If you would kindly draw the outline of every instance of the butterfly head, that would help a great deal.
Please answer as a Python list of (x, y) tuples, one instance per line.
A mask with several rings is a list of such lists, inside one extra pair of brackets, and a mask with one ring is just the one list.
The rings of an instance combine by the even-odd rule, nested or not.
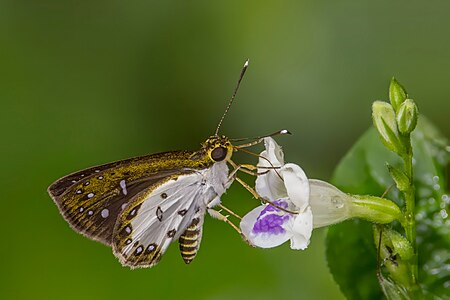
[(233, 147), (228, 138), (224, 136), (215, 135), (208, 138), (203, 144), (203, 148), (210, 160), (214, 162), (218, 162), (230, 159), (232, 155), (233, 151)]

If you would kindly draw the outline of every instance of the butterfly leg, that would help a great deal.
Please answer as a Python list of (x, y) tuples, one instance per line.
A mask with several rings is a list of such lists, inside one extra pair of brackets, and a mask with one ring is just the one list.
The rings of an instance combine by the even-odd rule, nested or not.
[(235, 179), (248, 191), (252, 194), (254, 198), (258, 199), (263, 203), (265, 203), (274, 207), (285, 212), (293, 214), (298, 214), (298, 212), (291, 211), (281, 207), (275, 204), (270, 201), (263, 198), (251, 187), (245, 182), (241, 179), (237, 177)]
[(230, 160), (228, 162), (230, 163), (233, 168), (233, 171), (229, 174), (228, 179), (232, 181), (234, 180), (238, 171), (241, 171), (250, 175), (256, 176), (265, 174), (270, 171), (268, 170), (258, 173), (253, 170), (257, 170), (257, 167), (253, 165), (247, 164), (239, 164), (239, 165)]
[(218, 204), (219, 207), (235, 217), (239, 219), (242, 219), (242, 217), (241, 217), (237, 214), (231, 210), (224, 206), (220, 204), (219, 206)]
[(242, 233), (240, 229), (228, 219), (228, 215), (223, 215), (221, 212), (214, 209), (208, 208), (207, 210), (210, 215), (211, 216), (216, 219), (223, 221), (228, 224), (241, 235), (242, 235)]

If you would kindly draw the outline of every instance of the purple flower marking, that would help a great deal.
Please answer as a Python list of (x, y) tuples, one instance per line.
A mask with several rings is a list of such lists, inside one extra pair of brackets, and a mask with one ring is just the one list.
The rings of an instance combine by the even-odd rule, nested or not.
[[(278, 212), (281, 211), (281, 210), (271, 205), (266, 205), (266, 206), (262, 212), (260, 214), (258, 218), (262, 216), (266, 213), (269, 212), (274, 211)], [(287, 209), (288, 207), (288, 203), (285, 201), (280, 199), (272, 202), (273, 204), (284, 209)]]
[[(264, 233), (275, 234), (275, 235), (285, 233), (285, 229), (281, 226), (290, 219), (290, 215), (279, 215), (276, 213), (282, 211), (277, 208), (270, 205), (267, 205), (257, 218), (252, 230), (252, 232), (256, 234), (260, 233)], [(286, 209), (288, 207), (288, 203), (282, 200), (278, 200), (273, 202), (273, 204)]]

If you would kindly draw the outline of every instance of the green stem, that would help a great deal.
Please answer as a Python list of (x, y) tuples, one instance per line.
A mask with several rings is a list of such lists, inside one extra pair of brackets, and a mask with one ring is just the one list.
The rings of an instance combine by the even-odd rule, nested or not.
[(414, 255), (411, 262), (411, 270), (412, 282), (416, 285), (418, 281), (418, 260), (417, 258), (418, 254), (416, 240), (416, 234), (415, 211), (415, 190), (413, 180), (413, 175), (412, 154), (412, 148), (409, 144), (407, 154), (402, 157), (405, 165), (405, 170), (408, 177), (410, 181), (409, 188), (404, 192), (406, 207), (406, 226), (405, 228), (406, 236), (412, 247), (414, 252)]

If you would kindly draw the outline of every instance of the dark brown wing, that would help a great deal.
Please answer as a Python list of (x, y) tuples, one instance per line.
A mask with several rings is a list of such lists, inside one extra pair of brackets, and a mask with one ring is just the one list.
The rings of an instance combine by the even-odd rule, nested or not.
[(134, 196), (167, 177), (175, 174), (186, 173), (191, 168), (199, 168), (198, 161), (192, 159), (194, 152), (184, 151), (174, 151), (124, 160), (90, 168), (65, 176), (54, 183), (48, 188), (48, 192), (57, 205), (61, 213), (74, 230), (94, 240), (99, 241), (107, 245), (111, 245), (113, 229), (117, 218), (120, 213)]

